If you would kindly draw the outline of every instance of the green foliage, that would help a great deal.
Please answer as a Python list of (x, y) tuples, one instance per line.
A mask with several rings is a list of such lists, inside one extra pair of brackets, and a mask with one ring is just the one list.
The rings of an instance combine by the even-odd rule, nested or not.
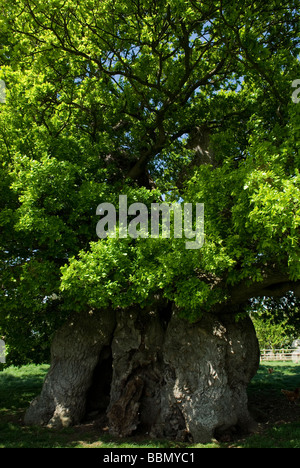
[(298, 339), (300, 335), (300, 318), (299, 314), (300, 306), (299, 300), (290, 294), (280, 300), (276, 300), (269, 298), (265, 298), (259, 301), (256, 300), (252, 302), (252, 306), (249, 312), (255, 328), (260, 347), (260, 349), (274, 349), (287, 348), (291, 347), (293, 340)]
[[(299, 107), (292, 102), (291, 82), (299, 76), (297, 2), (253, 2), (249, 0), (200, 3), (182, 0), (150, 1), (93, 0), (83, 1), (0, 0), (0, 78), (6, 82), (6, 104), (0, 104), (0, 262), (1, 285), (0, 308), (0, 334), (5, 336), (12, 362), (44, 358), (53, 332), (70, 313), (87, 308), (146, 306), (157, 293), (176, 303), (188, 320), (196, 320), (203, 309), (209, 310), (230, 300), (232, 286), (259, 284), (269, 271), (276, 269), (293, 281), (300, 280), (299, 259), (300, 190), (299, 183)], [(200, 250), (186, 250), (183, 239), (98, 240), (96, 236), (96, 207), (104, 201), (117, 205), (119, 194), (127, 194), (129, 203), (142, 202), (149, 206), (164, 196), (167, 202), (180, 201), (205, 204), (205, 245)], [(210, 135), (211, 164), (200, 164), (193, 145), (195, 129), (205, 129)]]
[(288, 348), (291, 344), (291, 339), (294, 335), (293, 336), (294, 331), (293, 327), (288, 324), (288, 319), (286, 318), (283, 322), (278, 323), (274, 320), (273, 311), (269, 311), (268, 313), (264, 313), (262, 318), (260, 315), (251, 316), (256, 332), (260, 347), (260, 349), (275, 349)]

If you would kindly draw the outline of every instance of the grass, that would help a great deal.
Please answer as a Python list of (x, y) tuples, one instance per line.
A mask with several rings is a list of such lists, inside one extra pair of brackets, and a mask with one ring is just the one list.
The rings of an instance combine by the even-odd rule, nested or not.
[[(24, 412), (30, 401), (39, 393), (49, 365), (29, 365), (18, 368), (12, 366), (0, 371), (0, 448), (155, 448), (265, 448), (300, 448), (300, 406), (290, 405), (285, 399), (281, 392), (281, 388), (292, 389), (300, 385), (300, 364), (277, 362), (261, 364), (257, 374), (249, 386), (248, 391), (250, 408), (259, 424), (258, 432), (250, 436), (223, 443), (213, 442), (209, 444), (186, 444), (163, 440), (145, 440), (131, 439), (119, 441), (89, 424), (57, 431), (48, 428), (24, 426), (23, 421)], [(268, 368), (273, 368), (273, 373), (269, 373)]]

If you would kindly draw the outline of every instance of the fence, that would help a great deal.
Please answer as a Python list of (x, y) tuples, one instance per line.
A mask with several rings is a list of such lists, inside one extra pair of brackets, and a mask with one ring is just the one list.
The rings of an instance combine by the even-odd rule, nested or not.
[(265, 349), (261, 350), (261, 361), (287, 361), (300, 362), (300, 348), (293, 348), (291, 349)]

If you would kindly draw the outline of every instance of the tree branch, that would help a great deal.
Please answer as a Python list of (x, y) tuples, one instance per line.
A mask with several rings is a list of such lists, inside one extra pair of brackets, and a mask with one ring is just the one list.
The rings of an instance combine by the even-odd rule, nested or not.
[(234, 305), (240, 304), (254, 297), (280, 297), (284, 296), (287, 292), (292, 291), (294, 292), (296, 296), (300, 297), (300, 281), (291, 281), (287, 274), (278, 273), (274, 272), (268, 276), (260, 283), (256, 282), (250, 285), (248, 285), (244, 282), (234, 286), (231, 291), (231, 297), (230, 302)]

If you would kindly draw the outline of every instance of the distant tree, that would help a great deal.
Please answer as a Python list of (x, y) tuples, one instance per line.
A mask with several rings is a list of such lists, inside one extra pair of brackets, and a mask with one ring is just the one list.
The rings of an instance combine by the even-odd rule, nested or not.
[(284, 297), (279, 299), (269, 298), (264, 298), (259, 301), (254, 301), (250, 310), (250, 315), (253, 322), (261, 349), (266, 348), (290, 348), (294, 340), (300, 338), (300, 319), (299, 308), (300, 304), (299, 299), (292, 294), (289, 294)]

